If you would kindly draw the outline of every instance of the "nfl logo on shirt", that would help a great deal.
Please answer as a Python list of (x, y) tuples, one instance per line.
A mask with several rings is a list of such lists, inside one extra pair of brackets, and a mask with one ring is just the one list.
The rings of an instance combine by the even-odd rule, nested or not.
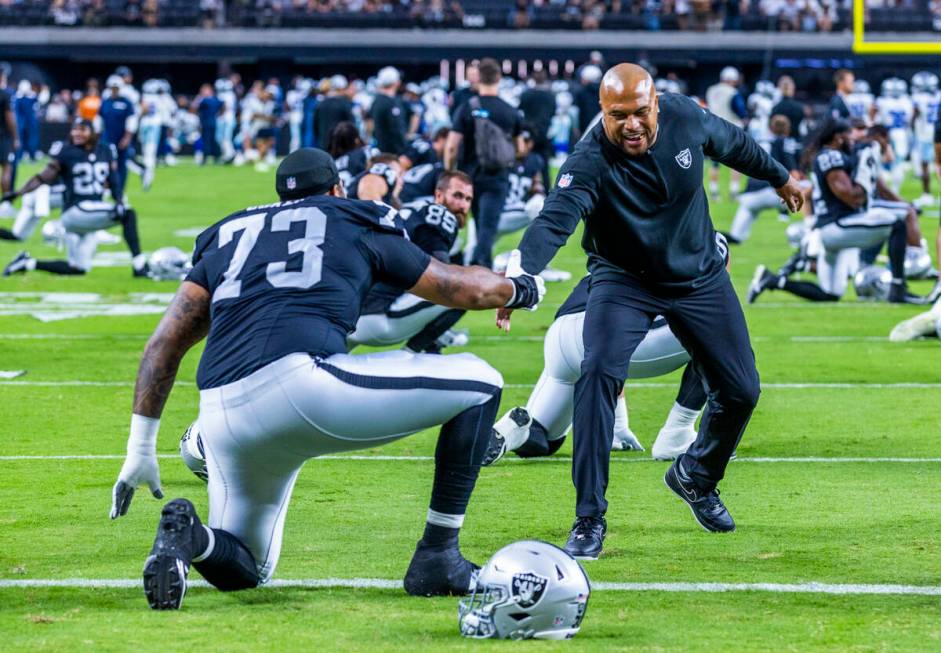
[(573, 179), (571, 174), (566, 173), (566, 174), (561, 175), (559, 179), (557, 184), (559, 188), (567, 188), (571, 183)]
[(691, 165), (692, 161), (691, 153), (688, 147), (678, 153), (675, 157), (675, 159), (680, 167), (684, 169), (689, 169)]
[(295, 190), (297, 185), (297, 183), (296, 178), (292, 176), (293, 177), (288, 177), (286, 181), (286, 186), (288, 190)]

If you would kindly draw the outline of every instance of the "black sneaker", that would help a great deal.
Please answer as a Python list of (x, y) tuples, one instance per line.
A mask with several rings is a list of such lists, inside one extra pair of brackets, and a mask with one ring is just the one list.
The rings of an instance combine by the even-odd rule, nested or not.
[(31, 258), (27, 251), (22, 251), (3, 269), (3, 276), (9, 276), (16, 273), (23, 273), (27, 271), (29, 262)]
[(420, 541), (417, 545), (404, 579), (404, 588), (407, 593), (414, 596), (462, 596), (468, 594), (474, 589), (480, 567), (464, 558), (456, 542), (443, 548), (426, 546)]
[(201, 527), (201, 523), (191, 502), (185, 499), (174, 499), (164, 506), (152, 550), (145, 563), (143, 574), (144, 589), (150, 607), (157, 610), (180, 609), (186, 591), (186, 582), (193, 556), (194, 541), (196, 529)]
[(482, 466), (489, 466), (500, 460), (507, 452), (506, 436), (515, 430), (522, 429), (528, 430), (532, 420), (525, 408), (515, 407), (495, 423), (491, 431), (491, 437), (482, 462)]
[(773, 287), (778, 281), (778, 277), (772, 273), (763, 265), (759, 265), (756, 269), (747, 293), (747, 301), (749, 304), (754, 303), (758, 296), (763, 292)]
[(889, 294), (887, 300), (889, 303), (922, 304), (926, 303), (926, 298), (921, 296), (916, 295), (908, 291), (907, 284), (891, 282), (889, 290)]
[(941, 280), (938, 280), (929, 294), (926, 296), (925, 301), (927, 303), (934, 304), (941, 296)]
[(695, 519), (706, 530), (712, 532), (730, 532), (735, 530), (735, 523), (720, 498), (718, 488), (704, 493), (686, 472), (683, 466), (684, 455), (679, 457), (666, 472), (664, 479), (666, 485), (676, 494), (688, 504)]
[(574, 523), (569, 537), (563, 549), (575, 558), (581, 560), (596, 560), (602, 552), (603, 544), (607, 529), (605, 517), (577, 517)]

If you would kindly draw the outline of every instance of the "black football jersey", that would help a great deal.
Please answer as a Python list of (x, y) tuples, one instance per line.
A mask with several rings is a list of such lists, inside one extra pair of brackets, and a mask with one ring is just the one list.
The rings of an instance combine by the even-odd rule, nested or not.
[(814, 160), (812, 177), (813, 189), (813, 208), (817, 228), (836, 221), (840, 218), (860, 211), (841, 201), (832, 191), (826, 181), (826, 176), (830, 171), (843, 169), (852, 179), (855, 162), (853, 156), (840, 150), (824, 147), (817, 154)]
[(368, 175), (376, 175), (382, 177), (385, 181), (387, 185), (387, 192), (382, 196), (382, 201), (390, 205), (395, 202), (394, 195), (395, 187), (397, 180), (397, 174), (390, 166), (385, 163), (376, 163), (371, 165), (368, 169), (354, 176), (346, 187), (347, 196), (352, 199), (359, 199), (358, 194), (358, 190), (359, 184), (364, 177)]
[[(455, 243), (460, 227), (458, 220), (447, 208), (440, 204), (421, 202), (404, 206), (399, 213), (405, 221), (405, 226), (409, 239), (425, 253), (445, 263), (450, 263), (449, 253)], [(369, 315), (385, 313), (396, 299), (402, 294), (401, 288), (386, 284), (377, 284), (368, 294), (361, 313)]]
[(210, 331), (197, 374), (197, 385), (202, 389), (229, 384), (288, 354), (301, 353), (324, 357), (347, 351), (346, 335), (354, 329), (364, 297), (374, 284), (381, 282), (401, 290), (413, 287), (428, 266), (429, 256), (405, 238), (404, 223), (394, 210), (382, 204), (323, 195), (251, 208), (228, 216), (197, 237), (193, 260), (194, 266), (186, 279), (202, 286), (212, 294)]
[(421, 200), (428, 201), (432, 200), (437, 182), (444, 170), (442, 163), (436, 162), (417, 165), (412, 167), (403, 174), (403, 182), (399, 197), (402, 203), (405, 204)]
[(111, 164), (118, 157), (114, 145), (99, 142), (92, 150), (59, 141), (52, 144), (49, 151), (49, 156), (60, 164), (60, 178), (65, 187), (63, 210), (83, 201), (101, 201), (111, 173)]
[(412, 141), (408, 146), (403, 154), (408, 157), (413, 167), (418, 165), (427, 164), (433, 164), (438, 162), (438, 157), (431, 143), (424, 139), (419, 138)]
[(371, 158), (380, 153), (377, 149), (367, 146), (354, 150), (338, 157), (334, 160), (342, 184), (346, 187), (355, 176), (365, 171)]
[(526, 202), (532, 193), (535, 176), (543, 170), (544, 161), (542, 155), (531, 153), (523, 160), (517, 162), (509, 171), (509, 190), (506, 197), (503, 209), (504, 213), (511, 212), (524, 211)]

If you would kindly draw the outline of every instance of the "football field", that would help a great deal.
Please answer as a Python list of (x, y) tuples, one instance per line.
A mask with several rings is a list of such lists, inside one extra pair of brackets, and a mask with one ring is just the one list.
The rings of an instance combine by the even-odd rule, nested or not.
[[(602, 559), (584, 564), (594, 588), (580, 634), (571, 642), (475, 642), (461, 639), (457, 627), (457, 599), (409, 598), (399, 586), (424, 521), (433, 473), (434, 432), (425, 432), (386, 447), (310, 461), (300, 475), (286, 522), (283, 551), (272, 587), (229, 595), (195, 585), (178, 613), (150, 611), (139, 583), (162, 503), (139, 491), (126, 518), (108, 520), (112, 488), (123, 459), (135, 376), (142, 349), (176, 284), (132, 278), (123, 243), (99, 248), (100, 266), (81, 279), (35, 273), (0, 279), (0, 651), (280, 651), (489, 649), (677, 651), (941, 651), (941, 512), (937, 507), (941, 478), (941, 349), (935, 338), (896, 345), (886, 339), (892, 326), (924, 309), (856, 301), (852, 293), (839, 304), (811, 304), (777, 291), (745, 308), (763, 384), (761, 400), (720, 489), (739, 529), (728, 536), (705, 533), (661, 480), (668, 464), (650, 460), (649, 449), (675, 397), (679, 374), (627, 384), (630, 424), (649, 453), (613, 452), (607, 539)], [(505, 543), (532, 537), (563, 545), (574, 515), (569, 443), (552, 459), (521, 461), (512, 455), (482, 473), (462, 533), (463, 554), (480, 564)], [(244, 168), (198, 168), (188, 163), (159, 171), (153, 191), (145, 195), (132, 177), (128, 192), (140, 218), (144, 250), (171, 244), (190, 252), (195, 234), (233, 210), (274, 200), (273, 176)], [(524, 403), (542, 367), (542, 338), (557, 308), (584, 271), (584, 257), (574, 236), (553, 265), (573, 272), (573, 282), (552, 285), (537, 313), (516, 313), (510, 334), (496, 331), (491, 312), (468, 315), (458, 326), (470, 330), (470, 350), (492, 363), (505, 377), (502, 411)], [(158, 447), (165, 498), (186, 496), (206, 515), (206, 490), (177, 457), (178, 438), (196, 416), (198, 398), (194, 380), (201, 345), (185, 358), (163, 417)], [(732, 276), (742, 299), (756, 264), (777, 268), (790, 253), (774, 211), (762, 215), (748, 244), (732, 249)], [(726, 199), (711, 206), (717, 227), (728, 226), (735, 206)], [(27, 248), (42, 258), (59, 257), (36, 233)], [(938, 213), (921, 218), (932, 252)], [(0, 240), (0, 262), (5, 265), (22, 247)], [(924, 295), (932, 282), (912, 283), (913, 290)], [(501, 250), (516, 244), (518, 235), (502, 240)], [(911, 179), (904, 195), (914, 198), (917, 188)]]

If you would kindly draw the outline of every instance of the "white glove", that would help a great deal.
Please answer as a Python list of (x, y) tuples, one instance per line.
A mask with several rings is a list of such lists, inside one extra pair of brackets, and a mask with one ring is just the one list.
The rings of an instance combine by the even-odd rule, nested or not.
[(522, 308), (533, 311), (544, 298), (546, 291), (545, 282), (540, 276), (527, 274), (521, 266), (521, 251), (515, 248), (510, 254), (507, 264), (505, 275), (508, 279), (514, 280), (515, 291), (514, 296), (507, 304), (507, 308)]
[(112, 491), (112, 505), (110, 514), (111, 520), (126, 514), (136, 488), (143, 483), (147, 484), (155, 498), (162, 499), (163, 495), (160, 485), (159, 466), (156, 454), (156, 438), (160, 420), (133, 414), (127, 447), (127, 456)]
[(545, 200), (545, 195), (541, 194), (535, 194), (525, 203), (525, 211), (527, 216), (530, 221), (535, 220), (542, 210)]
[(634, 434), (629, 430), (613, 435), (612, 449), (620, 451), (645, 451), (645, 449)]

